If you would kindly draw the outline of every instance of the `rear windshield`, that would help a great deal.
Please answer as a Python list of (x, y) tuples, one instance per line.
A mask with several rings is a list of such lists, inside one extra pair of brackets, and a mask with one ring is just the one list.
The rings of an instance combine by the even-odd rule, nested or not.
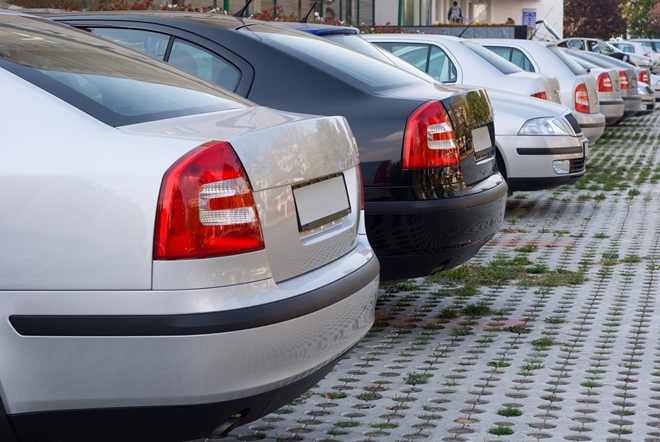
[(506, 60), (500, 56), (480, 45), (469, 41), (464, 41), (461, 43), (504, 74), (507, 75), (520, 72), (524, 71), (514, 64)]
[(204, 81), (143, 55), (105, 41), (87, 33), (44, 20), (15, 16), (4, 17), (0, 25), (0, 66), (41, 88), (105, 123), (114, 127), (168, 118), (245, 107), (248, 103)]
[(548, 46), (547, 48), (553, 53), (571, 70), (574, 75), (580, 75), (587, 74), (586, 70), (576, 61), (572, 58), (566, 54), (559, 48), (555, 46)]
[(257, 25), (244, 28), (252, 32), (265, 43), (299, 59), (309, 64), (317, 66), (324, 71), (363, 90), (370, 91), (375, 91), (403, 86), (420, 81), (420, 79), (394, 66), (366, 56), (360, 53), (317, 37), (294, 33), (284, 28), (276, 28), (272, 26), (261, 26)]

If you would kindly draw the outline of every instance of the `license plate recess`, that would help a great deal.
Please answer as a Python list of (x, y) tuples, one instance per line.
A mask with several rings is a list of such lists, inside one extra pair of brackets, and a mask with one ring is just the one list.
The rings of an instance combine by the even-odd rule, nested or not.
[(302, 232), (311, 230), (329, 223), (345, 216), (351, 212), (350, 204), (343, 174), (337, 174), (292, 187), (293, 191), (297, 214), (299, 231)]

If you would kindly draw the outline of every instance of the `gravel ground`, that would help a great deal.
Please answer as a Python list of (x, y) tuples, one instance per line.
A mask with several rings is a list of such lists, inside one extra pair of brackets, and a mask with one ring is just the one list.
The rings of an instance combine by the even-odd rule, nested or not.
[(503, 230), (472, 260), (461, 268), (385, 288), (379, 298), (376, 324), (364, 340), (324, 380), (293, 403), (260, 420), (234, 430), (226, 440), (405, 441), (418, 439), (460, 441), (534, 441), (538, 440), (601, 441), (660, 441), (660, 333), (658, 283), (660, 276), (660, 123), (658, 115), (638, 117), (609, 130), (589, 154), (587, 176), (577, 184), (539, 192), (517, 193), (509, 198)]

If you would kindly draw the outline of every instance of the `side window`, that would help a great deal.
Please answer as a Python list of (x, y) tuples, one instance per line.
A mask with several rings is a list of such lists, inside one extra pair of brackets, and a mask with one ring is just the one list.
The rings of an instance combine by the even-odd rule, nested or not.
[(581, 40), (579, 39), (570, 39), (566, 42), (566, 46), (569, 48), (581, 50), (585, 50), (584, 46)]
[(429, 46), (424, 44), (391, 44), (390, 48), (384, 47), (387, 49), (391, 51), (391, 52), (422, 71), (427, 72)]
[(512, 48), (511, 53), (511, 57), (510, 61), (518, 66), (524, 70), (528, 72), (535, 72), (535, 69), (532, 64), (528, 57), (520, 50), (516, 48)]
[(613, 52), (609, 46), (604, 43), (600, 42), (597, 42), (599, 50), (600, 53), (603, 54), (608, 55), (613, 53), (611, 52)]
[(431, 47), (428, 70), (428, 74), (433, 77), (444, 83), (456, 83), (457, 79), (457, 70), (454, 64), (443, 50), (436, 46)]
[(108, 39), (161, 60), (163, 60), (165, 55), (170, 36), (167, 35), (149, 31), (127, 29), (109, 28), (85, 28), (94, 34)]
[(485, 46), (485, 47), (506, 60), (511, 61), (512, 59), (511, 55), (512, 49), (507, 47), (491, 46)]
[(196, 45), (182, 40), (176, 39), (173, 45), (167, 61), (171, 64), (182, 69), (231, 91), (234, 91), (240, 79), (240, 74), (237, 68), (218, 56)]

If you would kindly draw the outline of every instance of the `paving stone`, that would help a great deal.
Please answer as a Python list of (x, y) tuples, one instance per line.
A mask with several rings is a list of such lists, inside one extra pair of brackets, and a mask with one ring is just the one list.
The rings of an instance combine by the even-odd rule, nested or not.
[[(660, 441), (660, 322), (656, 318), (660, 308), (660, 120), (656, 114), (626, 121), (606, 130), (605, 137), (592, 149), (587, 164), (589, 175), (576, 185), (542, 191), (517, 193), (508, 198), (504, 227), (467, 265), (488, 267), (495, 260), (527, 260), (527, 275), (482, 286), (422, 278), (413, 281), (418, 288), (380, 293), (375, 326), (362, 342), (317, 386), (285, 408), (248, 425), (235, 429), (226, 440), (383, 441), (434, 440), (459, 441)], [(471, 316), (468, 312), (476, 305), (488, 305), (488, 314)], [(525, 277), (547, 275), (546, 284), (538, 286)], [(459, 313), (456, 318), (447, 317), (448, 307)], [(570, 286), (580, 275), (587, 280)]]

